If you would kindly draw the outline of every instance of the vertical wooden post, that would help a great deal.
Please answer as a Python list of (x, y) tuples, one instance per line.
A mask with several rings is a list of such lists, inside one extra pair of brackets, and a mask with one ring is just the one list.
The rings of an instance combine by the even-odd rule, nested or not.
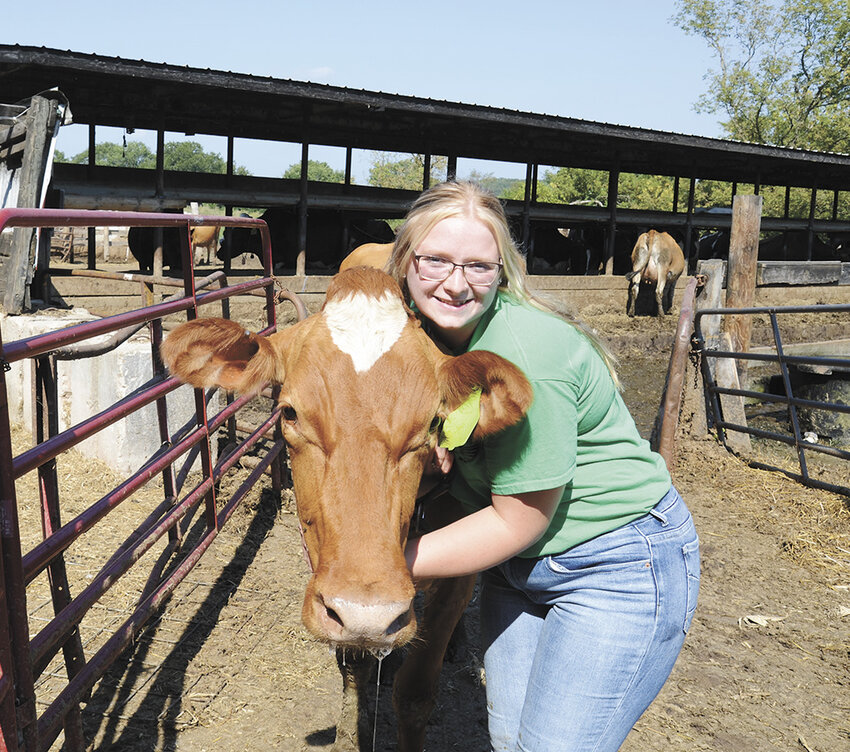
[[(736, 195), (733, 201), (732, 221), (727, 282), (726, 308), (747, 308), (753, 305), (755, 287), (762, 201), (762, 197), (753, 195)], [(732, 348), (738, 352), (748, 352), (752, 326), (752, 317), (746, 314), (738, 315), (726, 315), (724, 330), (730, 337)], [(739, 382), (743, 385), (747, 384), (747, 361), (737, 361)]]
[(539, 165), (535, 162), (532, 166), (531, 195), (531, 203), (537, 203), (538, 187), (538, 175)]
[[(157, 132), (156, 161), (156, 194), (157, 198), (161, 198), (164, 193), (164, 131), (160, 128)], [(153, 275), (160, 277), (163, 276), (164, 252), (164, 234), (162, 228), (154, 228), (153, 234), (154, 242), (154, 247), (152, 265)]]
[(347, 146), (346, 149), (345, 168), (344, 175), (344, 186), (350, 186), (351, 184), (352, 162), (353, 150), (351, 146)]
[[(231, 187), (233, 174), (234, 162), (234, 136), (227, 136), (227, 143), (226, 187)], [(230, 243), (231, 233), (226, 231), (222, 234), (222, 242), (224, 245), (224, 256), (223, 265), (225, 274), (229, 274), (231, 270), (231, 250)], [(233, 208), (232, 204), (225, 204), (224, 211), (225, 216), (232, 216)]]
[[(18, 207), (35, 208), (40, 206), (42, 185), (44, 181), (48, 154), (56, 119), (56, 105), (53, 101), (41, 96), (33, 96), (30, 101), (29, 111), (26, 117), (26, 133), (20, 175), (17, 203)], [(30, 306), (30, 289), (36, 257), (35, 230), (31, 228), (15, 228), (12, 237), (12, 252), (4, 270), (6, 283), (2, 303), (8, 313), (17, 314)]]
[(427, 190), (430, 186), (431, 160), (431, 153), (425, 153), (423, 161), (423, 190)]
[(807, 232), (807, 260), (812, 261), (812, 256), (814, 237), (814, 222), (816, 213), (817, 195), (817, 187), (811, 188), (810, 202), (808, 223)]
[(524, 190), (524, 200), (522, 220), (522, 244), (525, 251), (527, 268), (530, 274), (533, 263), (533, 245), (531, 241), (530, 214), (530, 209), (534, 169), (532, 163), (527, 163), (526, 168), (526, 174)]
[(300, 185), (300, 197), (298, 209), (298, 215), (299, 239), (295, 273), (298, 276), (304, 276), (306, 272), (306, 255), (308, 208), (308, 183), (309, 145), (305, 141), (302, 146)]
[(447, 175), (446, 180), (451, 181), (456, 179), (457, 169), (457, 155), (449, 155), (447, 158)]
[(609, 276), (613, 275), (615, 243), (617, 205), (618, 196), (619, 165), (609, 172), (607, 203), (609, 215), (608, 222), (607, 245), (605, 255), (605, 262), (604, 271), (605, 275)]

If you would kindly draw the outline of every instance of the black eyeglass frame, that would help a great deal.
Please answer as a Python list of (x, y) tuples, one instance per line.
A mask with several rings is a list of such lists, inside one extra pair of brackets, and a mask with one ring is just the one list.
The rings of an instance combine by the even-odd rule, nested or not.
[[(461, 268), (465, 280), (471, 286), (488, 286), (498, 279), (504, 266), (503, 262), (475, 261), (458, 264), (442, 257), (431, 254), (414, 254), (415, 265), (418, 276), (425, 281), (437, 281), (442, 282), (449, 278), (453, 273), (455, 268)], [(420, 271), (420, 259), (424, 258), (437, 259), (448, 264), (451, 264), (452, 268), (444, 277), (435, 279), (431, 278), (423, 277)], [(498, 267), (496, 274), (493, 280), (487, 283), (475, 282), (470, 281), (467, 275), (466, 267), (475, 265), (482, 264), (494, 265)]]

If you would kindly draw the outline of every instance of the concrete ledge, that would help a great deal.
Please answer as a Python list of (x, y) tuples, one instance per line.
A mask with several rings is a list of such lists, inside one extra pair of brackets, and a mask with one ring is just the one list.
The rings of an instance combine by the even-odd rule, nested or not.
[[(106, 409), (138, 388), (152, 377), (151, 345), (147, 330), (142, 330), (116, 349), (103, 355), (77, 360), (64, 360), (57, 363), (57, 386), (59, 409), (59, 430), (63, 431)], [(120, 473), (130, 474), (144, 464), (160, 447), (156, 405), (151, 404), (119, 420), (78, 445), (76, 449), (85, 455), (98, 458)], [(0, 317), (0, 328), (4, 344), (97, 319), (82, 308), (68, 311), (46, 311), (30, 315)], [(13, 364), (6, 376), (7, 394), (11, 422), (31, 427), (34, 415), (33, 400), (33, 384), (35, 365), (30, 359)], [(174, 431), (194, 417), (194, 395), (191, 387), (183, 386), (166, 396), (170, 431)], [(219, 394), (215, 394), (209, 408), (213, 413), (220, 409)], [(200, 471), (200, 462), (197, 458), (192, 467)], [(215, 436), (211, 451), (216, 454)], [(91, 341), (104, 341), (104, 336)]]

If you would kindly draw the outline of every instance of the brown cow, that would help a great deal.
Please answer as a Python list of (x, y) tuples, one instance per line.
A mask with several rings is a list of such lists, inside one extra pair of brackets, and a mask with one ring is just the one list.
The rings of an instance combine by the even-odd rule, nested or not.
[(482, 389), (480, 415), (473, 441), (518, 422), (531, 402), (531, 387), (516, 366), (488, 351), (473, 351), (454, 357), (442, 353), (421, 328), (391, 277), (379, 270), (359, 267), (338, 274), (331, 283), (321, 312), (266, 338), (246, 331), (237, 323), (221, 319), (200, 319), (178, 326), (162, 345), (162, 355), (171, 372), (196, 387), (218, 386), (243, 393), (257, 393), (268, 380), (280, 384), (283, 431), (289, 450), (294, 491), (313, 573), (303, 598), (302, 621), (314, 635), (336, 647), (344, 682), (343, 714), (337, 728), (336, 750), (356, 750), (371, 741), (370, 716), (357, 704), (369, 666), (357, 656), (368, 650), (382, 654), (413, 641), (395, 680), (394, 695), (400, 750), (422, 750), (426, 722), (433, 708), (441, 662), (448, 640), (469, 596), (474, 578), (443, 580), (426, 598), (425, 612), (419, 626), (413, 607), (414, 587), (403, 554), (423, 470), (430, 462), (442, 419), (464, 401), (476, 386)]
[(194, 261), (196, 265), (200, 264), (204, 257), (200, 251), (204, 248), (206, 252), (204, 264), (210, 265), (211, 253), (217, 249), (220, 229), (220, 226), (194, 226), (191, 231), (192, 243), (194, 250)]
[(631, 283), (629, 287), (626, 313), (630, 316), (634, 316), (635, 303), (641, 282), (656, 283), (655, 296), (657, 304), (657, 315), (661, 316), (671, 311), (676, 282), (683, 272), (685, 264), (682, 249), (670, 234), (650, 229), (639, 236), (632, 251), (632, 271), (625, 275)]
[(341, 272), (356, 266), (365, 266), (382, 269), (386, 266), (392, 252), (394, 243), (366, 243), (355, 248), (346, 256), (340, 264), (339, 271)]

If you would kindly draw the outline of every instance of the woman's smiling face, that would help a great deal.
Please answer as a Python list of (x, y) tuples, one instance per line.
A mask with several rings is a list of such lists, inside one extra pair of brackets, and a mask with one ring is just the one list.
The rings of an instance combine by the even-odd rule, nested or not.
[[(455, 349), (466, 345), (471, 337), (479, 320), (493, 303), (497, 293), (500, 274), (488, 285), (470, 285), (461, 266), (454, 266), (447, 278), (441, 281), (425, 280), (420, 277), (415, 256), (408, 267), (406, 278), (409, 293), (420, 313), (432, 322), (442, 340)], [(434, 226), (414, 251), (415, 255), (437, 257), (458, 265), (477, 261), (499, 263), (501, 259), (497, 243), (489, 228), (482, 221), (471, 215), (461, 215), (444, 219)]]

